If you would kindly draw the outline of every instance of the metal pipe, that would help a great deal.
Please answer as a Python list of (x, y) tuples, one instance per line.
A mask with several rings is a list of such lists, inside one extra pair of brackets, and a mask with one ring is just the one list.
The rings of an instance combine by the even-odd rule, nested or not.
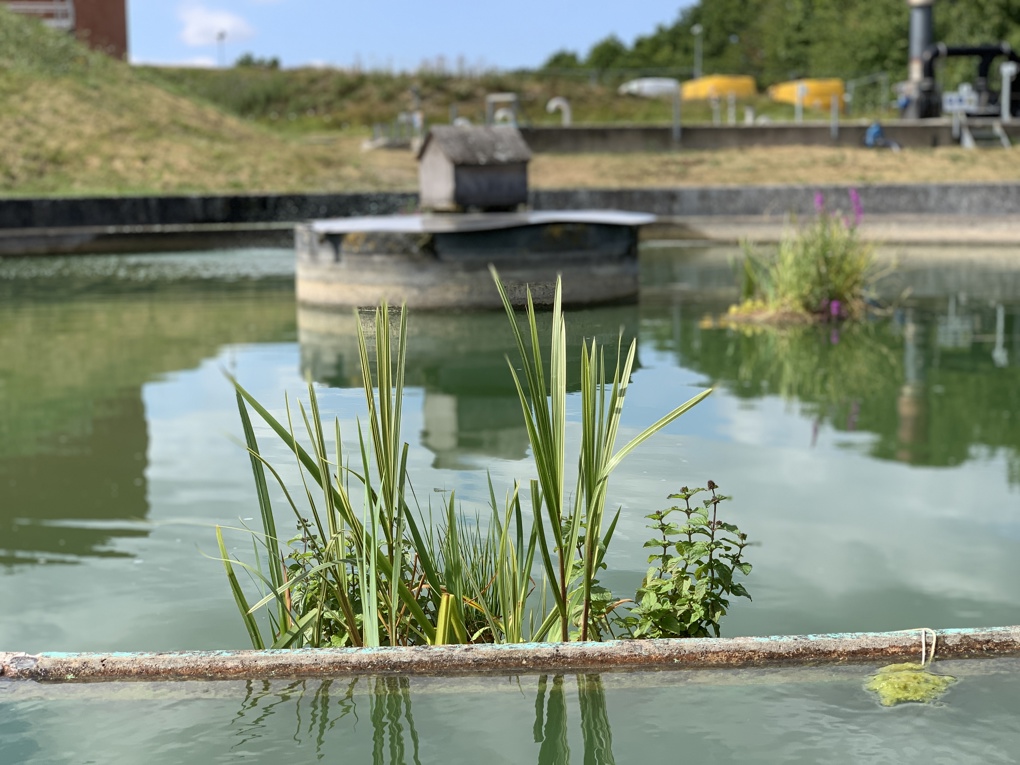
[[(167, 652), (163, 653), (41, 653), (0, 653), (0, 679), (67, 682), (129, 680), (255, 679), (391, 674), (426, 675), (528, 674), (532, 673), (761, 666), (793, 666), (825, 662), (841, 664), (896, 661), (920, 657), (921, 629), (884, 633), (851, 633), (797, 636), (640, 640), (553, 644), (461, 645), (359, 649), (323, 649)], [(973, 658), (1020, 654), (1020, 626), (982, 629), (937, 630), (937, 658)]]
[(1011, 109), (1013, 96), (1012, 91), (1012, 83), (1020, 68), (1017, 62), (1011, 60), (1001, 63), (1000, 68), (1002, 83), (1000, 93), (1000, 117), (1004, 123), (1011, 121), (1012, 113)]
[(702, 37), (704, 29), (701, 24), (696, 24), (691, 28), (691, 32), (695, 37), (695, 54), (693, 74), (693, 78), (698, 80), (702, 75)]
[(682, 132), (682, 109), (681, 105), (682, 99), (681, 86), (679, 81), (673, 91), (673, 118), (672, 137), (674, 146), (678, 146), (681, 142)]
[(546, 107), (546, 111), (551, 114), (557, 110), (561, 111), (562, 119), (562, 126), (566, 127), (571, 125), (572, 121), (572, 112), (569, 102), (566, 98), (557, 96), (548, 101)]
[(934, 35), (933, 6), (934, 0), (907, 0), (910, 10), (909, 39), (909, 59), (908, 80), (915, 83), (919, 83), (923, 77), (922, 70), (922, 58), (924, 53), (932, 44)]

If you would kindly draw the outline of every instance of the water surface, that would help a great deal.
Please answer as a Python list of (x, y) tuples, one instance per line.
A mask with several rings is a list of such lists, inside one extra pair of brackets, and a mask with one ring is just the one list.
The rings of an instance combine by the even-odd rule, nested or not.
[[(853, 330), (826, 327), (780, 334), (747, 332), (717, 326), (726, 302), (710, 299), (729, 276), (725, 258), (699, 251), (651, 249), (642, 256), (646, 292), (641, 304), (570, 313), (568, 320), (573, 365), (581, 337), (638, 339), (640, 350), (623, 424), (633, 433), (706, 386), (715, 394), (638, 451), (612, 479), (609, 502), (624, 511), (609, 559), (613, 589), (632, 592), (643, 571), (644, 517), (684, 484), (702, 485), (711, 478), (735, 497), (726, 510), (754, 538), (752, 602), (737, 602), (726, 622), (727, 635), (1004, 625), (1016, 622), (1020, 483), (1020, 305), (1000, 293), (1017, 276), (1009, 270), (980, 282), (973, 265), (959, 271), (968, 290), (985, 283), (992, 297), (961, 291), (913, 296), (887, 317)], [(284, 396), (301, 394), (305, 375), (320, 383), (324, 412), (339, 417), (351, 439), (364, 404), (358, 381), (354, 320), (349, 314), (295, 310), (292, 255), (284, 249), (99, 258), (6, 260), (0, 263), (0, 573), (0, 645), (27, 650), (143, 650), (240, 646), (246, 643), (212, 553), (214, 523), (235, 526), (257, 514), (231, 390), (222, 372), (230, 371), (275, 411), (282, 413)], [(421, 502), (454, 489), (467, 509), (487, 499), (486, 470), (499, 490), (532, 476), (526, 435), (504, 356), (513, 350), (511, 334), (498, 314), (412, 314), (405, 433), (412, 446), (411, 473)], [(238, 533), (231, 542), (242, 551), (249, 543)]]
[[(573, 312), (567, 318), (574, 355), (581, 337), (637, 339), (640, 347), (623, 425), (632, 434), (706, 386), (715, 394), (635, 453), (613, 478), (608, 502), (623, 509), (604, 580), (618, 595), (632, 594), (644, 572), (644, 514), (668, 505), (668, 493), (712, 479), (735, 499), (723, 508), (757, 544), (749, 550), (753, 602), (737, 601), (722, 626), (727, 636), (1016, 624), (1020, 600), (1020, 281), (1007, 252), (953, 266), (960, 256), (938, 258), (935, 267), (905, 263), (886, 292), (899, 298), (889, 315), (852, 330), (826, 327), (769, 335), (720, 326), (730, 281), (725, 253), (655, 248), (643, 252), (644, 297), (637, 305)], [(352, 437), (363, 409), (351, 316), (295, 309), (292, 256), (286, 249), (175, 255), (0, 260), (0, 648), (7, 650), (155, 650), (243, 647), (248, 643), (214, 553), (214, 524), (238, 527), (258, 514), (227, 371), (280, 414), (285, 395), (301, 396), (306, 375), (318, 382), (323, 410)], [(0, 685), (0, 737), (22, 761), (77, 762), (90, 750), (98, 762), (132, 761), (142, 745), (155, 762), (246, 757), (278, 762), (294, 745), (319, 754), (350, 746), (354, 761), (394, 761), (388, 738), (377, 754), (379, 726), (395, 715), (405, 762), (414, 747), (403, 699), (412, 699), (421, 762), (435, 761), (451, 741), (461, 760), (542, 761), (542, 744), (532, 740), (538, 679), (486, 681), (456, 694), (413, 680), (410, 695), (363, 680), (313, 684), (50, 690)], [(1014, 690), (1007, 671), (954, 689), (944, 707), (889, 712), (861, 694), (859, 673), (838, 682), (699, 684), (682, 674), (662, 680), (603, 677), (616, 762), (674, 755), (679, 745), (709, 761), (756, 759), (775, 751), (775, 761), (817, 761), (841, 752), (861, 761), (999, 761), (1015, 751)], [(487, 500), (487, 472), (500, 491), (534, 474), (504, 356), (513, 350), (511, 334), (498, 314), (412, 314), (405, 424), (412, 479), (421, 502), (454, 489), (468, 511)], [(578, 717), (588, 686), (569, 676), (561, 681), (568, 749), (581, 759), (585, 744)], [(251, 540), (238, 531), (227, 536), (234, 554), (247, 555)], [(270, 455), (285, 459), (263, 428), (259, 433)], [(579, 400), (571, 398), (571, 434), (575, 437)]]
[(135, 764), (141, 755), (150, 763), (334, 761), (396, 765), (437, 762), (560, 765), (573, 761), (602, 765), (684, 759), (706, 762), (1014, 763), (1020, 728), (1014, 710), (1020, 701), (1014, 660), (983, 662), (944, 662), (939, 670), (958, 678), (939, 704), (883, 708), (863, 686), (873, 667), (730, 671), (717, 670), (621, 674), (499, 677), (468, 679), (369, 677), (286, 682), (132, 683), (67, 686), (0, 685), (0, 739), (11, 762)]

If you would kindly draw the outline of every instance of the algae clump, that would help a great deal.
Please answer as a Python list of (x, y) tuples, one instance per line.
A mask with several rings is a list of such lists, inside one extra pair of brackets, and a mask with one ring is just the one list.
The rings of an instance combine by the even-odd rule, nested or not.
[(939, 698), (949, 686), (956, 682), (956, 678), (946, 675), (937, 675), (925, 670), (924, 665), (912, 663), (901, 663), (880, 668), (866, 685), (867, 689), (878, 694), (882, 706), (894, 706), (898, 704), (910, 702), (929, 703)]

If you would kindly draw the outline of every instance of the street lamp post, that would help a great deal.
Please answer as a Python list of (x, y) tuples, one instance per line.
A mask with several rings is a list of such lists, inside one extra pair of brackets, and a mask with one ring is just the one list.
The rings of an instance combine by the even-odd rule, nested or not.
[(219, 65), (221, 69), (225, 66), (225, 60), (224, 43), (226, 36), (226, 30), (221, 30), (216, 35), (217, 42)]
[(695, 43), (694, 66), (693, 77), (696, 79), (702, 77), (702, 36), (704, 29), (700, 23), (692, 26), (691, 31), (695, 38)]

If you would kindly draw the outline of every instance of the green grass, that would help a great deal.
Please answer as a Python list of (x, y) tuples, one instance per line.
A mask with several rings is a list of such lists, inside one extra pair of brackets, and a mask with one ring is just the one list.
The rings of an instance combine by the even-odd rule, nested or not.
[[(415, 159), (408, 151), (361, 151), (373, 123), (390, 123), (399, 112), (412, 108), (411, 87), (418, 89), (427, 123), (446, 123), (452, 108), (477, 123), (483, 119), (485, 93), (508, 90), (520, 94), (524, 124), (558, 125), (561, 117), (544, 111), (549, 98), (562, 95), (571, 102), (575, 124), (671, 124), (670, 101), (618, 96), (619, 77), (592, 78), (532, 72), (489, 73), (471, 77), (437, 73), (395, 74), (319, 69), (276, 70), (251, 66), (226, 69), (170, 69), (129, 66), (88, 50), (69, 36), (44, 27), (39, 21), (8, 13), (0, 3), (0, 143), (0, 197), (112, 195), (320, 192), (414, 190), (419, 182)], [(953, 147), (911, 150), (893, 154), (854, 147), (768, 147), (712, 151), (687, 151), (626, 154), (537, 155), (528, 174), (535, 188), (646, 187), (795, 183), (799, 184), (970, 181), (1015, 181), (1018, 167), (994, 152), (969, 152)], [(758, 97), (738, 104), (738, 122), (746, 105), (776, 122), (792, 118), (792, 108)], [(684, 124), (710, 123), (710, 106), (697, 102), (684, 105)], [(807, 119), (828, 119), (828, 113), (807, 112)]]
[(265, 128), (240, 119), (215, 106), (173, 93), (149, 81), (129, 66), (87, 49), (68, 35), (46, 28), (37, 20), (15, 15), (0, 6), (0, 117), (0, 194), (11, 196), (60, 194), (78, 195), (91, 194), (292, 191), (344, 187), (386, 187), (386, 182), (359, 167), (355, 161), (340, 160), (329, 146), (304, 146)]
[[(463, 76), (433, 73), (391, 73), (312, 68), (278, 69), (248, 67), (214, 69), (138, 67), (139, 76), (183, 96), (199, 99), (240, 117), (285, 133), (316, 132), (392, 123), (399, 112), (414, 109), (413, 87), (420, 97), (420, 106), (428, 123), (449, 123), (452, 107), (459, 115), (479, 124), (485, 120), (485, 95), (497, 92), (516, 92), (520, 98), (522, 123), (537, 125), (560, 125), (561, 115), (546, 113), (546, 103), (555, 96), (565, 97), (570, 102), (574, 124), (671, 124), (673, 103), (668, 98), (652, 99), (617, 95), (621, 78), (609, 76), (593, 81), (589, 78), (522, 71)], [(757, 115), (776, 121), (793, 120), (793, 106), (775, 103), (762, 95), (737, 102), (737, 121), (743, 123), (745, 107), (752, 107)], [(708, 102), (688, 102), (683, 105), (683, 121), (689, 124), (712, 122), (712, 111)], [(828, 111), (806, 110), (805, 119), (829, 119)], [(720, 120), (727, 121), (727, 103), (720, 103)]]

